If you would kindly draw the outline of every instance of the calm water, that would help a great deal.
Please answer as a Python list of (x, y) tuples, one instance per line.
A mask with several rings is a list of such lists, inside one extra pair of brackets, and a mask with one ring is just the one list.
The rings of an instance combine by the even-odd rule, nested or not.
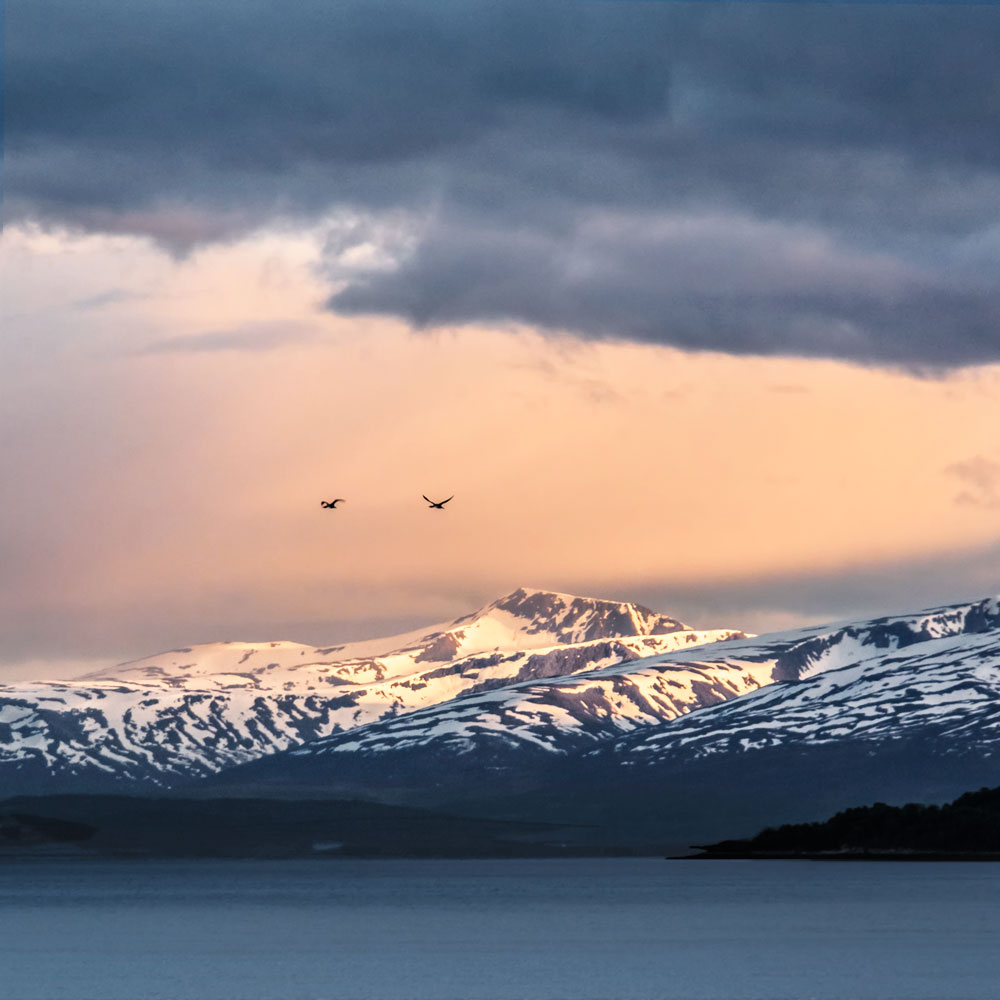
[(556, 861), (354, 862), (20, 862), (0, 864), (0, 993), (7, 1000), (367, 1000), (667, 1000), (802, 1000), (924, 998), (994, 1000), (1000, 995), (1000, 864), (822, 864), (803, 862), (667, 862), (655, 860), (560, 860)]

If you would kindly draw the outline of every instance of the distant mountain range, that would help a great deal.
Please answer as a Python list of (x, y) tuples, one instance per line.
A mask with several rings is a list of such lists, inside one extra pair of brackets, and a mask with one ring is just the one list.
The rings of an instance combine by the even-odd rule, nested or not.
[(661, 844), (672, 849), (720, 837), (751, 835), (764, 825), (815, 819), (866, 801), (943, 801), (971, 788), (1000, 784), (1000, 601), (993, 598), (915, 613), (751, 637), (731, 629), (699, 631), (635, 605), (522, 589), (450, 624), (386, 640), (321, 649), (288, 643), (222, 644), (175, 651), (76, 680), (13, 685), (0, 689), (0, 787), (10, 794), (167, 789), (188, 795), (365, 799), (505, 820), (574, 824), (577, 837), (598, 844)]

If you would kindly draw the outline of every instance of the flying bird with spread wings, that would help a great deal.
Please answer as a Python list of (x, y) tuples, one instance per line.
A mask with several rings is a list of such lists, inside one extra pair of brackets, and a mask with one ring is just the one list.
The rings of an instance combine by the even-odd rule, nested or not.
[(444, 505), (454, 498), (454, 495), (442, 501), (438, 502), (433, 501), (425, 495), (422, 496), (428, 503), (430, 508), (444, 510)]
[(331, 501), (321, 501), (321, 507), (328, 509), (336, 509), (337, 503), (345, 502), (344, 498), (338, 498)]

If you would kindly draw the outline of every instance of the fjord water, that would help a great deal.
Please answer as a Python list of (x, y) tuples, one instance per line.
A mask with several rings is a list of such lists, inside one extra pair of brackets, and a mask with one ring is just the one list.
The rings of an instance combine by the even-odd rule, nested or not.
[(995, 1000), (1000, 981), (1000, 865), (939, 863), (670, 862), (653, 859), (452, 861), (94, 861), (38, 859), (0, 863), (0, 961), (4, 996), (10, 1000), (497, 1000), (647, 1000), (652, 997), (692, 1000)]

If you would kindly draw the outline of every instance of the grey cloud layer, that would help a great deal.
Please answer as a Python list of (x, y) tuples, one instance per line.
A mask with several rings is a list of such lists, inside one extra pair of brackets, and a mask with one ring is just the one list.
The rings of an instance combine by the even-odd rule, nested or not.
[[(921, 367), (1000, 361), (1000, 7), (878, 5), (503, 3), (441, 2), (422, 4), (153, 0), (140, 6), (121, 0), (12, 0), (7, 17), (7, 214), (152, 236), (174, 247), (231, 236), (286, 216), (309, 218), (336, 208), (362, 220), (357, 237), (329, 250), (333, 310), (400, 315), (416, 325), (512, 320), (593, 337), (618, 337), (739, 353), (829, 356)], [(392, 240), (378, 244), (386, 216), (396, 221)]]
[(1000, 545), (992, 544), (973, 551), (898, 560), (841, 570), (762, 575), (751, 581), (713, 581), (709, 586), (659, 586), (654, 583), (637, 587), (634, 599), (656, 608), (667, 607), (682, 620), (699, 627), (712, 623), (736, 621), (745, 630), (774, 630), (789, 627), (782, 619), (794, 618), (809, 624), (863, 618), (881, 614), (905, 613), (1000, 593), (1000, 580), (997, 573)]

